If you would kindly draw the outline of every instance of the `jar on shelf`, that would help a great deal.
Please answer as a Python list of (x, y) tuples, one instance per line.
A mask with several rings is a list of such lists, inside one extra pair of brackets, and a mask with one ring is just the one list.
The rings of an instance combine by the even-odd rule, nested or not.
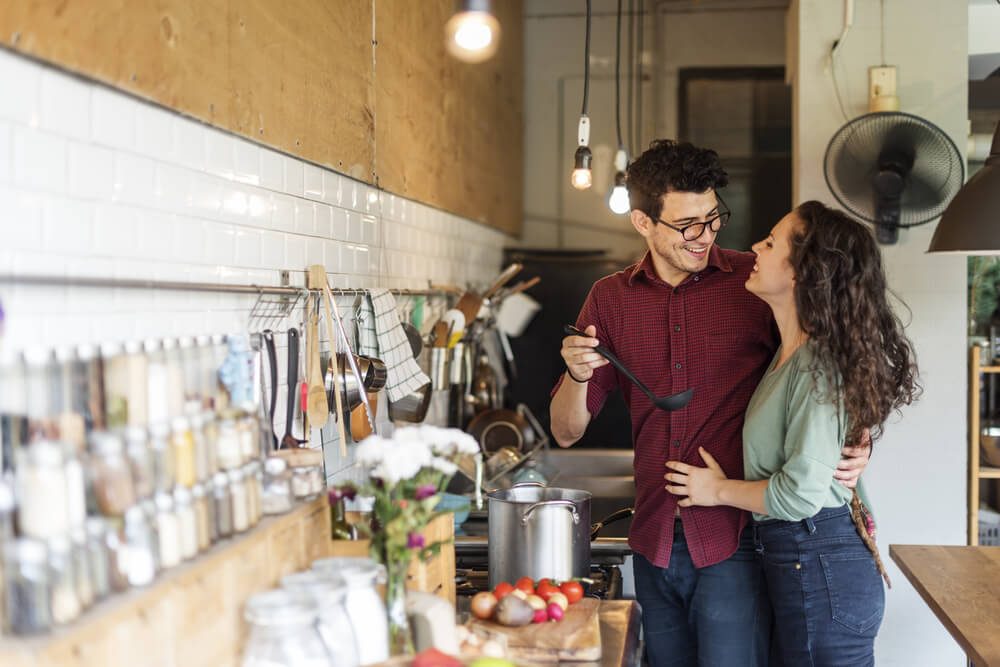
[(109, 558), (107, 541), (108, 527), (106, 520), (100, 517), (89, 517), (86, 524), (86, 532), (87, 560), (90, 571), (90, 578), (95, 600), (101, 600), (109, 594), (111, 589), (109, 566)]
[(55, 354), (59, 369), (61, 392), (58, 421), (61, 440), (70, 444), (74, 453), (81, 454), (85, 451), (86, 438), (85, 409), (82, 403), (86, 396), (86, 386), (83, 366), (78, 361), (76, 348), (69, 346), (58, 347)]
[(15, 508), (16, 507), (13, 484), (0, 472), (0, 544), (4, 544), (15, 540), (14, 520)]
[(305, 501), (311, 501), (318, 497), (322, 491), (324, 486), (321, 466), (297, 466), (292, 468), (292, 489), (294, 497), (298, 500)]
[(194, 337), (183, 336), (178, 339), (179, 352), (182, 366), (184, 394), (184, 410), (187, 415), (195, 411), (200, 411), (202, 404), (201, 385), (199, 373), (199, 358), (200, 350), (196, 346)]
[(128, 403), (130, 398), (128, 383), (128, 360), (124, 353), (123, 346), (117, 342), (105, 342), (100, 345), (101, 356), (103, 361), (106, 427), (110, 429), (124, 428), (128, 422)]
[(178, 518), (175, 512), (173, 499), (170, 493), (164, 492), (158, 492), (155, 497), (157, 512), (157, 526), (159, 537), (159, 561), (162, 568), (167, 569), (175, 566), (181, 562), (181, 539)]
[(134, 504), (136, 500), (131, 467), (125, 455), (122, 439), (116, 434), (107, 432), (94, 432), (91, 437), (91, 475), (94, 498), (99, 511), (106, 516), (119, 517), (123, 516), (126, 510)]
[(331, 664), (346, 667), (353, 667), (360, 665), (357, 642), (345, 604), (347, 591), (346, 583), (341, 579), (332, 575), (321, 575), (314, 571), (305, 571), (287, 575), (280, 580), (282, 588), (295, 594), (312, 598), (317, 607), (318, 617), (317, 630), (331, 657)]
[(165, 366), (166, 391), (168, 414), (172, 418), (184, 415), (184, 387), (183, 364), (177, 339), (167, 338), (162, 341), (163, 354)]
[(161, 572), (163, 568), (160, 562), (160, 544), (158, 524), (158, 513), (154, 496), (144, 499), (139, 502), (139, 506), (142, 510), (146, 523), (150, 530), (151, 542), (154, 565), (154, 569), (156, 573)]
[(67, 508), (70, 530), (84, 530), (87, 514), (86, 476), (84, 469), (84, 463), (75, 446), (67, 441), (63, 442), (64, 467), (66, 486)]
[(171, 490), (176, 483), (176, 476), (173, 453), (170, 441), (170, 427), (164, 422), (150, 425), (149, 449), (153, 462), (155, 492)]
[(389, 658), (389, 632), (386, 608), (376, 586), (383, 577), (383, 568), (369, 558), (338, 557), (318, 560), (313, 563), (312, 570), (324, 577), (330, 578), (336, 581), (341, 580), (347, 583), (345, 606), (356, 636), (360, 663), (364, 665), (383, 662)]
[(277, 457), (270, 457), (265, 460), (263, 468), (262, 504), (262, 511), (264, 515), (278, 515), (290, 511), (293, 505), (293, 498), (291, 484), (291, 473), (285, 460)]
[(255, 460), (244, 465), (242, 469), (247, 489), (248, 498), (249, 522), (251, 527), (255, 526), (259, 521), (262, 515), (261, 504), (261, 467), (259, 461)]
[(237, 429), (239, 434), (240, 452), (240, 460), (241, 464), (256, 458), (259, 456), (259, 428), (260, 424), (256, 415), (251, 412), (243, 412), (240, 416), (237, 423)]
[(163, 424), (169, 423), (170, 415), (170, 402), (168, 396), (168, 384), (166, 358), (164, 349), (160, 341), (153, 339), (147, 339), (143, 345), (147, 362), (147, 417), (150, 425)]
[(4, 597), (5, 617), (8, 629), (15, 635), (30, 635), (44, 633), (53, 626), (51, 585), (47, 551), (44, 542), (29, 538), (22, 538), (0, 544), (3, 549)]
[(219, 423), (218, 432), (218, 438), (216, 442), (216, 455), (218, 467), (222, 470), (231, 470), (239, 466), (242, 458), (242, 451), (236, 422), (231, 411), (227, 411)]
[(298, 667), (324, 667), (333, 663), (316, 628), (318, 612), (312, 598), (294, 594), (284, 590), (273, 590), (253, 595), (247, 600), (244, 615), (251, 627), (243, 658), (242, 667), (272, 667), (276, 665), (286, 665)]
[(201, 411), (189, 415), (188, 419), (190, 423), (190, 430), (193, 442), (195, 462), (195, 477), (197, 481), (203, 481), (209, 478), (215, 472), (211, 470), (210, 451), (205, 437), (204, 428), (204, 421)]
[(77, 597), (83, 610), (88, 608), (94, 603), (94, 590), (89, 561), (89, 554), (87, 542), (87, 535), (85, 526), (74, 529), (71, 535), (71, 546)]
[(174, 492), (174, 500), (175, 512), (177, 516), (180, 539), (180, 552), (182, 560), (187, 560), (194, 557), (198, 552), (198, 544), (197, 521), (192, 501), (191, 493), (186, 487), (178, 486)]
[(125, 540), (128, 550), (128, 559), (127, 563), (129, 584), (134, 587), (141, 587), (150, 584), (156, 576), (156, 556), (154, 552), (154, 542), (151, 529), (145, 513), (139, 504), (128, 509), (125, 515)]
[(206, 456), (208, 463), (208, 473), (206, 480), (210, 479), (213, 474), (219, 470), (217, 447), (219, 435), (219, 422), (214, 411), (205, 409), (201, 412), (203, 436), (205, 441), (206, 451)]
[(105, 535), (105, 540), (108, 558), (108, 569), (110, 590), (114, 592), (122, 592), (129, 589), (129, 550), (125, 535), (123, 519), (112, 519), (107, 521), (108, 530)]
[(128, 399), (127, 422), (129, 426), (144, 427), (149, 423), (148, 410), (148, 360), (144, 352), (144, 344), (140, 341), (131, 341), (124, 344), (126, 364)]
[(32, 347), (25, 350), (23, 354), (26, 402), (29, 434), (29, 441), (44, 440), (58, 440), (58, 402), (61, 395), (61, 387), (55, 372), (55, 360), (52, 351), (38, 347)]
[(132, 473), (135, 496), (140, 499), (147, 498), (153, 495), (156, 490), (156, 473), (154, 457), (150, 444), (147, 429), (137, 426), (130, 426), (125, 430), (126, 452)]
[(57, 625), (69, 624), (78, 617), (81, 611), (81, 605), (77, 593), (71, 541), (66, 537), (55, 537), (47, 541), (47, 545), (51, 578), (51, 602), (53, 622)]
[(196, 471), (195, 447), (188, 418), (183, 417), (176, 417), (171, 422), (171, 447), (173, 454), (177, 484), (190, 488), (197, 480)]
[(203, 483), (196, 483), (191, 491), (192, 499), (192, 505), (194, 509), (197, 539), (197, 546), (199, 551), (205, 551), (211, 546), (212, 540), (212, 533), (210, 525), (211, 516), (209, 510), (210, 502), (210, 498), (206, 496), (205, 487)]
[(233, 506), (227, 473), (220, 472), (213, 476), (213, 506), (216, 522), (216, 532), (220, 539), (227, 538), (233, 535)]
[(15, 494), (19, 501), (18, 514), (18, 524), (22, 535), (44, 540), (56, 536), (68, 534), (70, 525), (69, 504), (66, 482), (64, 452), (60, 443), (40, 440), (18, 449), (16, 453)]
[(232, 513), (232, 525), (234, 533), (240, 533), (246, 531), (249, 527), (250, 523), (249, 518), (249, 495), (247, 489), (246, 480), (242, 469), (228, 471), (229, 486), (231, 495)]

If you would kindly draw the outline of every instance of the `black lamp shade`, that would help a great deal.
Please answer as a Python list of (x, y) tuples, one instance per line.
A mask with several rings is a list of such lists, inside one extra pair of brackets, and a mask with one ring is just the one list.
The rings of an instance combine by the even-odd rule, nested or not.
[(993, 137), (990, 155), (983, 166), (957, 193), (944, 212), (929, 245), (928, 252), (956, 253), (974, 255), (989, 255), (1000, 254), (1000, 124), (998, 124)]

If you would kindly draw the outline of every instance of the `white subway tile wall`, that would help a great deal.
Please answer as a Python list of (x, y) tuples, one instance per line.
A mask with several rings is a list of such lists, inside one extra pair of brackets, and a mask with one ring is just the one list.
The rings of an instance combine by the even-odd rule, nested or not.
[[(507, 235), (474, 222), (382, 191), (343, 175), (250, 142), (181, 115), (0, 49), (0, 273), (279, 285), (281, 271), (289, 271), (292, 284), (302, 286), (307, 264), (324, 264), (332, 286), (347, 288), (425, 288), (429, 284), (484, 285), (498, 272)], [(206, 334), (245, 332), (255, 297), (218, 293), (70, 287), (37, 287), (0, 282), (0, 297), (6, 317), (0, 339), (0, 354), (9, 357), (28, 347)], [(311, 446), (324, 444), (330, 478), (351, 477), (351, 458), (341, 459), (333, 420), (312, 432)], [(286, 369), (284, 335), (279, 335), (278, 406), (284, 406)], [(352, 297), (337, 298), (346, 321), (356, 314)], [(300, 322), (301, 310), (271, 327), (282, 332)], [(279, 408), (274, 427), (279, 436), (284, 430), (284, 407)]]

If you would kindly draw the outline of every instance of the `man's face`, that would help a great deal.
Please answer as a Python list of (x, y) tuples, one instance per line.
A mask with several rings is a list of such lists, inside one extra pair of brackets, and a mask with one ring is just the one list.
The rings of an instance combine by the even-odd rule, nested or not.
[(699, 272), (706, 268), (710, 249), (718, 235), (705, 225), (699, 236), (690, 240), (685, 239), (681, 229), (709, 220), (718, 215), (719, 203), (713, 188), (701, 193), (670, 191), (661, 198), (662, 206), (659, 219), (673, 227), (655, 221), (643, 212), (632, 210), (632, 221), (637, 230), (643, 235), (653, 256), (653, 262), (661, 279), (676, 286), (691, 274)]

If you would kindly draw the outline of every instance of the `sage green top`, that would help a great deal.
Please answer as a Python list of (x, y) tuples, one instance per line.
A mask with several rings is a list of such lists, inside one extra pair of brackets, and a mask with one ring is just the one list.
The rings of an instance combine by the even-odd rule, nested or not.
[[(815, 372), (815, 358), (812, 344), (808, 342), (798, 348), (779, 369), (774, 368), (781, 353), (779, 349), (751, 399), (747, 409), (743, 431), (745, 479), (751, 481), (769, 479), (765, 497), (766, 515), (753, 513), (756, 520), (776, 519), (794, 521), (814, 516), (821, 508), (842, 506), (850, 502), (852, 492), (833, 478), (846, 435), (846, 412), (835, 405), (830, 390), (831, 374), (828, 369)], [(859, 481), (859, 495), (865, 500)]]

